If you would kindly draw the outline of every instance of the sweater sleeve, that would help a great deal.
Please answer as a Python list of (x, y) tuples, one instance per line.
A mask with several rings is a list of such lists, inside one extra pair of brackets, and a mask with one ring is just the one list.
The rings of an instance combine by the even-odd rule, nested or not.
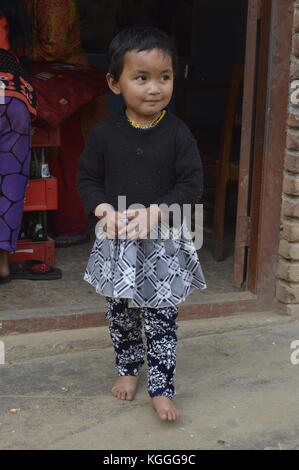
[(103, 139), (100, 138), (98, 125), (95, 125), (92, 129), (87, 140), (84, 150), (79, 160), (77, 176), (77, 188), (83, 204), (86, 214), (88, 215), (93, 212), (97, 205), (108, 202), (108, 200), (104, 190), (105, 166), (104, 161), (104, 144)]
[(203, 171), (201, 158), (196, 139), (193, 136), (189, 128), (181, 121), (176, 137), (176, 149), (175, 172), (176, 181), (172, 189), (162, 196), (155, 200), (154, 204), (159, 204), (163, 203), (169, 205), (176, 203), (180, 205), (185, 204), (193, 204), (201, 198), (203, 189)]

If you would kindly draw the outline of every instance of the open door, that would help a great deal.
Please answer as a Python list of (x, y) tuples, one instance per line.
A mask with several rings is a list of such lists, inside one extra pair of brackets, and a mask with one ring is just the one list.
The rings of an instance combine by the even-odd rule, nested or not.
[[(252, 206), (251, 201), (252, 192), (258, 190), (259, 186), (257, 178), (262, 176), (255, 167), (261, 162), (263, 151), (267, 74), (270, 24), (271, 0), (248, 0), (248, 8), (244, 76), (244, 83), (242, 113), (242, 128), (240, 153), (238, 198), (235, 240), (234, 265), (234, 273), (233, 284), (240, 286), (246, 282), (247, 274), (248, 257), (254, 254), (250, 252), (250, 239)], [(251, 178), (254, 172), (255, 178)]]

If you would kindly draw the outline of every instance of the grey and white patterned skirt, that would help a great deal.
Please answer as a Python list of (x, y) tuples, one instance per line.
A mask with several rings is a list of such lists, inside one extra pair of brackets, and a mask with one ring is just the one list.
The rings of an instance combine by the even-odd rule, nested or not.
[(149, 238), (136, 240), (120, 239), (108, 239), (104, 232), (99, 232), (93, 246), (83, 279), (91, 284), (98, 293), (108, 297), (129, 299), (127, 307), (144, 307), (157, 308), (176, 305), (184, 301), (189, 294), (195, 289), (205, 289), (207, 286), (192, 238), (185, 222), (177, 229), (172, 228), (168, 229), (168, 238), (161, 238), (161, 231), (157, 230), (158, 235), (156, 239)]

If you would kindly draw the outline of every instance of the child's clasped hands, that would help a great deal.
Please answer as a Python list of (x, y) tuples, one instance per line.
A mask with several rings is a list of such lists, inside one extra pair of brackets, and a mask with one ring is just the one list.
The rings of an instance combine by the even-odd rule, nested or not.
[[(147, 234), (151, 232), (160, 219), (161, 211), (157, 205), (152, 205), (147, 208), (129, 209), (122, 213), (114, 210), (113, 206), (105, 207), (102, 220), (103, 226), (103, 230), (107, 235), (108, 238), (119, 238), (131, 240), (143, 239), (147, 237)], [(99, 216), (96, 210), (95, 215)]]

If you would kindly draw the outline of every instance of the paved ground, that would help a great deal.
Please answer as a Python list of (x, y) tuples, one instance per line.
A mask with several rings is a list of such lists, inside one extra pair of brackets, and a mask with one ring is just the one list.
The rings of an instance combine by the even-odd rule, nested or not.
[[(299, 449), (299, 365), (292, 365), (290, 358), (292, 341), (299, 340), (299, 321), (272, 312), (263, 312), (227, 317), (180, 322), (178, 331), (176, 396), (174, 400), (183, 415), (177, 422), (162, 422), (152, 409), (146, 388), (146, 365), (144, 368), (136, 398), (133, 402), (120, 401), (111, 394), (110, 389), (115, 377), (114, 356), (107, 327), (16, 335), (0, 338), (5, 343), (6, 361), (0, 368), (1, 379), (0, 444), (1, 449), (127, 449), (131, 450), (144, 449)], [(21, 408), (17, 413), (10, 413), (11, 408)]]

